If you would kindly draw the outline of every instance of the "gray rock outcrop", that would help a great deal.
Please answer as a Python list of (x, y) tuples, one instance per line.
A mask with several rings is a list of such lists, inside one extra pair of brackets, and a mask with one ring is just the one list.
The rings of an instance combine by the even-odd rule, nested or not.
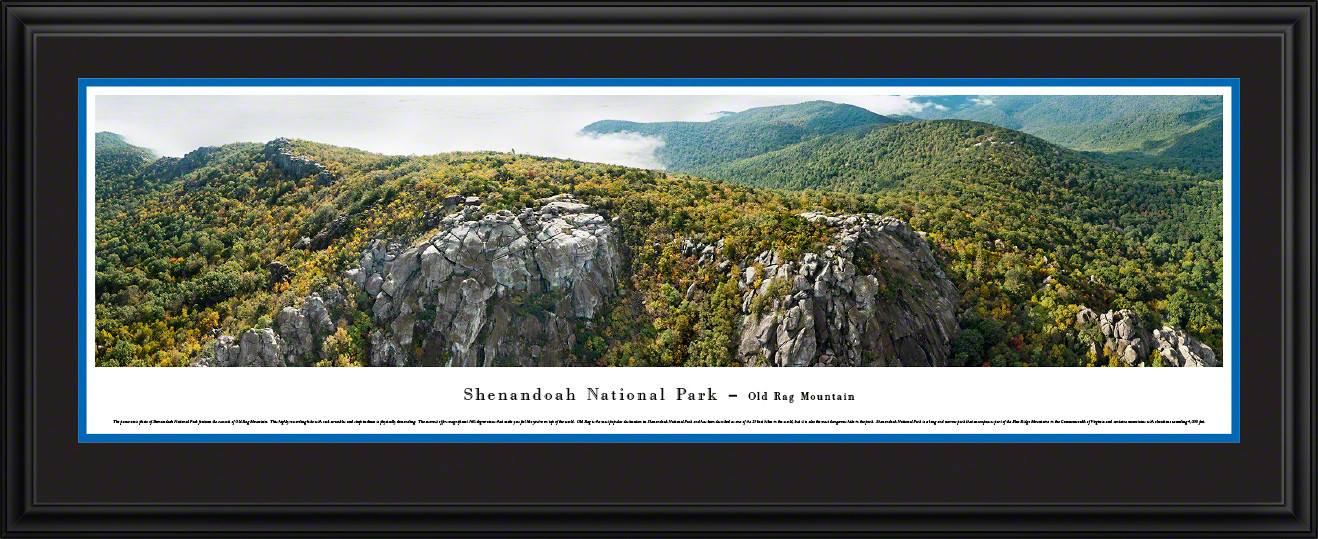
[(1104, 348), (1108, 348), (1108, 353), (1113, 355), (1128, 365), (1134, 365), (1147, 359), (1153, 343), (1152, 337), (1144, 328), (1138, 316), (1129, 310), (1118, 310), (1101, 314), (1096, 317), (1097, 324), (1104, 337)]
[(306, 157), (294, 155), (288, 150), (290, 140), (286, 138), (278, 138), (264, 145), (264, 154), (277, 168), (284, 171), (293, 176), (300, 178), (315, 176), (316, 182), (322, 185), (330, 185), (339, 178), (322, 164), (316, 161)]
[(700, 235), (694, 240), (690, 238), (684, 240), (680, 247), (680, 251), (683, 255), (692, 257), (697, 259), (698, 265), (717, 260), (725, 245), (724, 239), (720, 239), (715, 242), (710, 244), (702, 243)]
[(306, 248), (313, 250), (320, 250), (327, 247), (336, 239), (343, 235), (347, 230), (347, 223), (351, 217), (349, 214), (341, 214), (334, 219), (318, 232), (314, 238), (307, 239)]
[(778, 252), (761, 252), (744, 272), (739, 284), (744, 292), (742, 308), (743, 318), (739, 350), (741, 361), (747, 365), (784, 366), (947, 366), (950, 340), (958, 328), (955, 314), (956, 288), (945, 276), (924, 239), (906, 223), (898, 219), (870, 214), (837, 216), (806, 212), (802, 217), (837, 228), (833, 244), (820, 253), (806, 253), (797, 260), (783, 260)]
[[(371, 311), (377, 329), (371, 334), (370, 362), (375, 366), (423, 366), (566, 365), (576, 337), (571, 319), (594, 319), (616, 290), (621, 263), (618, 234), (610, 222), (573, 198), (559, 195), (538, 208), (528, 208), (517, 214), (505, 210), (478, 218), (479, 207), (470, 205), (442, 219), (437, 233), (408, 247), (378, 239), (369, 243), (357, 266), (344, 273), (345, 280), (359, 286), (373, 299)], [(462, 200), (465, 204), (479, 204), (479, 200)]]
[(209, 342), (204, 347), (209, 347), (213, 353), (208, 357), (200, 353), (191, 366), (196, 367), (230, 367), (237, 363), (239, 349), (233, 336), (218, 334), (218, 328), (213, 335), (217, 337)]
[(178, 169), (177, 173), (181, 175), (187, 174), (204, 166), (210, 162), (213, 155), (221, 149), (219, 146), (205, 146), (187, 153), (177, 162)]
[(1123, 309), (1100, 314), (1086, 307), (1077, 314), (1077, 325), (1082, 328), (1096, 328), (1102, 336), (1102, 343), (1091, 343), (1090, 350), (1098, 363), (1107, 364), (1106, 358), (1113, 356), (1128, 366), (1149, 366), (1153, 350), (1157, 351), (1163, 366), (1192, 367), (1221, 366), (1220, 362), (1211, 348), (1187, 335), (1184, 331), (1166, 326), (1159, 330), (1147, 331), (1140, 317), (1131, 311)]
[[(273, 328), (247, 329), (237, 338), (227, 335), (219, 335), (212, 343), (214, 353), (212, 357), (200, 358), (193, 365), (201, 367), (269, 367), (306, 366), (312, 364), (319, 354), (324, 338), (336, 331), (328, 306), (317, 294), (305, 298), (300, 308), (286, 307), (277, 314)], [(337, 289), (331, 289), (331, 293), (338, 294)]]
[(285, 307), (275, 316), (275, 328), (282, 343), (282, 351), (288, 364), (293, 365), (307, 364), (313, 356), (318, 356), (323, 339), (334, 332), (335, 327), (325, 303), (317, 294), (306, 297), (301, 308)]
[(1164, 365), (1186, 367), (1221, 367), (1222, 363), (1210, 347), (1186, 335), (1184, 331), (1165, 326), (1161, 329), (1153, 332), (1160, 356), (1163, 360)]
[(276, 284), (284, 282), (290, 282), (295, 275), (294, 271), (280, 261), (274, 261), (267, 265), (270, 276), (269, 283), (272, 287)]
[(245, 330), (238, 339), (227, 335), (222, 335), (213, 342), (214, 356), (196, 362), (193, 366), (206, 367), (282, 367), (287, 366), (282, 350), (283, 344), (272, 328), (256, 329)]

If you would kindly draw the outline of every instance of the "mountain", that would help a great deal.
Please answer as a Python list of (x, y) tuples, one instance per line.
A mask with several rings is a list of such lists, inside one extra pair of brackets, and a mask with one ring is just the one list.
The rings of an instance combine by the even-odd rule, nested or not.
[(988, 124), (958, 120), (906, 122), (873, 131), (840, 133), (819, 137), (778, 150), (721, 164), (707, 171), (711, 177), (751, 186), (785, 189), (819, 189), (860, 193), (873, 193), (900, 187), (935, 187), (946, 183), (926, 181), (943, 173), (983, 175), (1004, 165), (1044, 182), (1053, 169), (1064, 167), (1087, 170), (1105, 167), (1102, 163), (1025, 133)]
[[(1137, 166), (1115, 163), (1113, 156), (1072, 151), (1026, 133), (983, 123), (955, 120), (913, 122), (819, 136), (788, 147), (706, 168), (703, 173), (712, 178), (760, 188), (818, 191), (836, 207), (847, 206), (839, 193), (850, 193), (883, 208), (943, 241), (956, 237), (992, 243), (1001, 260), (1020, 261), (1011, 252), (1035, 253), (1035, 265), (1055, 265), (1061, 257), (1081, 271), (1086, 284), (1110, 290), (1109, 306), (1138, 306), (1136, 310), (1168, 308), (1181, 313), (1167, 318), (1147, 317), (1152, 328), (1169, 319), (1180, 325), (1194, 318), (1194, 336), (1214, 342), (1220, 311), (1220, 259), (1200, 259), (1178, 270), (1175, 257), (1195, 253), (1221, 253), (1222, 187), (1220, 174), (1188, 170), (1157, 170), (1141, 159)], [(952, 249), (965, 254), (950, 262), (950, 268), (1008, 284), (1016, 282), (1006, 267), (995, 272), (981, 250), (953, 242)], [(1180, 302), (1194, 295), (1195, 316), (1167, 302), (1172, 295)], [(1035, 268), (1031, 283), (1043, 279)], [(1150, 296), (1139, 290), (1161, 290)]]
[[(659, 138), (666, 143), (656, 151), (656, 157), (668, 170), (723, 179), (729, 163), (759, 156), (827, 136), (856, 137), (890, 125), (932, 119), (957, 119), (977, 121), (1031, 134), (1063, 147), (1088, 153), (1095, 159), (1119, 166), (1222, 173), (1222, 103), (1221, 96), (923, 96), (914, 99), (926, 108), (910, 115), (883, 116), (858, 107), (821, 101), (727, 112), (713, 121), (643, 123), (606, 119), (587, 125), (581, 132), (590, 135), (632, 133)], [(803, 146), (797, 153), (809, 150)]]
[(109, 178), (120, 178), (133, 176), (144, 166), (155, 159), (155, 155), (150, 150), (129, 144), (122, 136), (111, 132), (99, 132), (95, 134), (94, 145), (95, 167), (97, 187), (109, 188), (109, 185), (102, 185), (103, 181)]
[[(490, 365), (689, 366), (879, 366), (1207, 364), (1221, 341), (1221, 186), (1209, 177), (1159, 172), (1137, 176), (1024, 134), (974, 122), (922, 121), (879, 127), (854, 126), (806, 140), (829, 139), (838, 152), (884, 147), (875, 176), (902, 173), (865, 192), (782, 191), (677, 174), (497, 152), (463, 152), (424, 156), (391, 156), (297, 140), (225, 144), (131, 168), (96, 168), (110, 185), (153, 185), (96, 198), (96, 365), (305, 366)], [(1108, 334), (1081, 315), (1088, 309), (1157, 329), (1195, 357), (1159, 358), (1163, 344), (1134, 346), (1126, 334)], [(812, 125), (811, 116), (764, 110), (771, 124)]]
[(782, 124), (795, 126), (803, 129), (805, 133), (812, 135), (834, 132), (851, 127), (876, 123), (885, 123), (890, 121), (885, 117), (858, 106), (816, 100), (797, 104), (760, 107), (724, 115), (712, 122), (719, 124)]
[(615, 120), (605, 120), (592, 123), (581, 129), (583, 133), (596, 136), (620, 133), (633, 133), (662, 139), (665, 144), (656, 151), (656, 156), (668, 169), (691, 173), (732, 160), (749, 157), (782, 148), (821, 135), (897, 122), (860, 107), (823, 101), (812, 101), (799, 104), (754, 108), (739, 112), (725, 114), (714, 120), (706, 122), (669, 122), (643, 123)]
[(958, 119), (978, 121), (1025, 132), (1071, 149), (1114, 154), (1122, 161), (1143, 158), (1154, 158), (1143, 162), (1166, 168), (1174, 166), (1220, 172), (1222, 160), (1222, 129), (1223, 105), (1221, 96), (1116, 96), (1084, 95), (1066, 96), (984, 95), (980, 96), (927, 96), (913, 99), (928, 106), (913, 115), (925, 119)]

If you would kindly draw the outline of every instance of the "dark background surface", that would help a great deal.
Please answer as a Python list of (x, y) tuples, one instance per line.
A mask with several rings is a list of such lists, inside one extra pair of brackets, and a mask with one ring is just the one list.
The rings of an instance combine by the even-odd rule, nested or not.
[[(701, 503), (1280, 503), (1283, 490), (1283, 431), (1282, 206), (1282, 41), (1275, 37), (786, 37), (778, 38), (638, 37), (577, 38), (295, 37), (103, 37), (39, 36), (36, 40), (34, 233), (35, 419), (34, 499), (40, 503), (506, 503), (510, 502)], [(77, 79), (81, 77), (1221, 77), (1242, 79), (1241, 216), (1241, 444), (89, 444), (77, 444), (77, 209)]]

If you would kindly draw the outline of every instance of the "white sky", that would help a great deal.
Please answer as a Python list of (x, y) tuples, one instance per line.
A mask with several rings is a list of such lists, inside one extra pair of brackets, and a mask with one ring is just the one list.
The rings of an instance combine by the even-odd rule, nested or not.
[(644, 122), (712, 120), (722, 111), (739, 111), (755, 107), (823, 100), (857, 105), (881, 114), (906, 114), (924, 107), (909, 96), (872, 95), (809, 96), (795, 95), (628, 95), (607, 96), (537, 95), (468, 96), (460, 95), (105, 95), (96, 97), (96, 130), (120, 133), (131, 143), (151, 149), (163, 156), (180, 156), (199, 147), (237, 142), (265, 142), (280, 137), (296, 138), (388, 154), (429, 154), (460, 150), (494, 150), (649, 168), (662, 168), (652, 155), (660, 141), (631, 135), (615, 135), (594, 139), (577, 133), (590, 122), (608, 119)]

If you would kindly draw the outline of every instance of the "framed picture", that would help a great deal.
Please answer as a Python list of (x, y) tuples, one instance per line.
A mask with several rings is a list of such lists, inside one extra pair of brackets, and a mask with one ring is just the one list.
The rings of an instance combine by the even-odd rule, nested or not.
[(1312, 6), (880, 6), (552, 5), (491, 8), (457, 5), (72, 6), (35, 3), (6, 8), (6, 534), (487, 534), (1213, 534), (1313, 536), (1311, 324)]

